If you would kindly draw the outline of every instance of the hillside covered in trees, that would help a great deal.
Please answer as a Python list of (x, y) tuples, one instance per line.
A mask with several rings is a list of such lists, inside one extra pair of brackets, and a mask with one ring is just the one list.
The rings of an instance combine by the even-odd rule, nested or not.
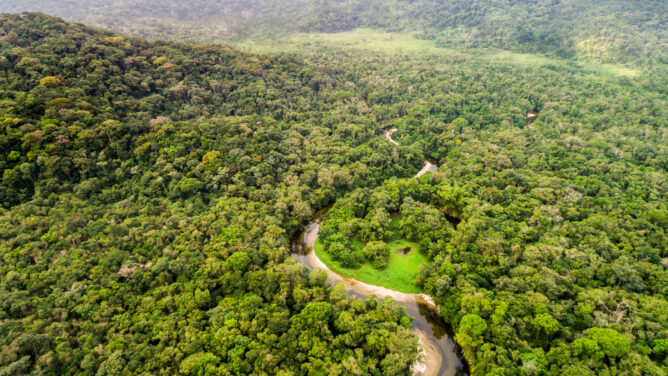
[[(321, 208), (334, 204), (324, 219), (322, 241), (354, 266), (367, 259), (382, 270), (384, 260), (344, 242), (352, 237), (379, 243), (398, 233), (419, 247), (428, 261), (414, 283), (435, 299), (444, 320), (452, 325), (473, 375), (665, 375), (668, 371), (668, 235), (668, 73), (661, 67), (661, 39), (643, 54), (627, 55), (650, 64), (634, 76), (610, 74), (556, 59), (537, 65), (495, 60), (480, 55), (432, 51), (415, 52), (350, 50), (305, 41), (295, 56), (249, 54), (218, 46), (155, 42), (119, 36), (40, 14), (0, 15), (0, 321), (0, 374), (140, 374), (409, 375), (419, 347), (408, 317), (392, 300), (351, 300), (340, 287), (329, 287), (322, 272), (309, 273), (289, 257), (289, 238)], [(447, 17), (443, 25), (421, 24), (423, 36), (442, 44)], [(351, 23), (335, 21), (336, 30), (372, 24), (360, 10)], [(437, 172), (411, 180), (426, 158), (439, 163)], [(484, 17), (501, 20), (486, 1), (473, 25), (485, 25)], [(660, 23), (666, 12), (651, 14), (638, 10), (666, 4), (649, 0), (635, 9)], [(382, 128), (392, 125), (397, 146), (378, 134)], [(165, 7), (165, 17), (196, 17)], [(335, 30), (301, 23), (303, 30)], [(511, 48), (535, 50), (530, 42)], [(396, 1), (391, 7), (421, 3)], [(324, 5), (353, 6), (352, 1)], [(279, 7), (275, 15), (295, 11)], [(556, 46), (545, 53), (562, 55)]]
[(327, 0), (204, 0), (193, 2), (173, 0), (104, 0), (100, 1), (74, 0), (59, 2), (40, 0), (5, 0), (0, 5), (0, 12), (42, 11), (126, 34), (158, 39), (174, 39), (204, 42), (220, 42), (255, 34), (295, 32), (338, 32), (363, 27), (415, 32), (423, 38), (432, 39), (443, 45), (461, 48), (480, 47), (494, 47), (520, 52), (540, 53), (565, 58), (577, 57), (615, 63), (668, 63), (668, 2), (661, 0), (632, 1), (620, 0)]
[(368, 118), (338, 90), (324, 88), (337, 86), (293, 59), (249, 55), (222, 48), (127, 39), (38, 14), (0, 17), (0, 168), (2, 172), (0, 222), (0, 374), (107, 375), (134, 374), (315, 374), (322, 372), (385, 374), (406, 374), (418, 351), (408, 318), (393, 302), (350, 301), (343, 291), (329, 287), (318, 273), (312, 275), (288, 260), (288, 238), (316, 208), (328, 202), (345, 189), (380, 184), (387, 176), (413, 174), (423, 157), (405, 150), (392, 151), (376, 137)]

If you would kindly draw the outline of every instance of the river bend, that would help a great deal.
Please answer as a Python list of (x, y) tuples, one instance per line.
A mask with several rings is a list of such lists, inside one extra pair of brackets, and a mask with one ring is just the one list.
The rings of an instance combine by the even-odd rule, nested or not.
[[(329, 282), (333, 285), (341, 282), (349, 296), (359, 298), (374, 295), (379, 298), (391, 298), (406, 309), (407, 313), (412, 317), (413, 330), (419, 338), (422, 349), (422, 359), (413, 366), (414, 376), (456, 376), (467, 375), (468, 368), (459, 348), (452, 340), (449, 328), (440, 316), (438, 309), (431, 297), (423, 294), (408, 294), (344, 277), (329, 269), (317, 256), (314, 250), (314, 246), (323, 217), (329, 207), (317, 212), (312, 220), (292, 245), (293, 252), (292, 257), (310, 269), (322, 269), (327, 273)], [(424, 166), (415, 177), (419, 177), (428, 172), (434, 173), (437, 168), (436, 164), (426, 161)], [(383, 135), (394, 144), (399, 144), (390, 137), (396, 129), (392, 128), (384, 130)]]

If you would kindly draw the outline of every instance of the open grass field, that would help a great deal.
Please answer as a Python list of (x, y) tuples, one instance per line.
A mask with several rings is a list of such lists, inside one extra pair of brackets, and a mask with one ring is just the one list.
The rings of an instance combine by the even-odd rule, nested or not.
[(324, 48), (354, 49), (389, 53), (406, 53), (410, 54), (425, 53), (476, 57), (495, 62), (513, 64), (523, 66), (541, 66), (550, 65), (557, 66), (577, 62), (582, 69), (593, 74), (633, 78), (641, 73), (637, 70), (623, 65), (607, 64), (602, 64), (592, 61), (574, 61), (552, 58), (537, 54), (517, 53), (504, 50), (487, 49), (461, 50), (437, 46), (434, 41), (417, 39), (411, 33), (403, 32), (387, 32), (370, 29), (357, 29), (352, 31), (333, 33), (297, 33), (274, 37), (256, 37), (235, 43), (235, 47), (247, 51), (271, 54), (298, 54), (303, 51)]
[[(537, 54), (517, 53), (504, 50), (496, 51), (489, 50), (484, 53), (487, 58), (501, 62), (505, 62), (523, 66), (540, 66), (565, 64), (569, 61), (547, 57)], [(578, 61), (582, 69), (595, 74), (604, 75), (608, 75), (618, 77), (627, 77), (632, 78), (637, 76), (641, 73), (638, 70), (620, 65), (610, 64), (604, 64), (588, 61)]]
[[(405, 240), (396, 240), (390, 243), (390, 257), (387, 268), (380, 270), (375, 269), (369, 264), (365, 264), (357, 269), (342, 268), (338, 262), (332, 260), (329, 254), (325, 252), (321, 243), (317, 240), (314, 247), (317, 257), (333, 271), (345, 277), (352, 278), (367, 283), (388, 288), (406, 293), (420, 293), (420, 289), (415, 284), (415, 278), (418, 273), (420, 265), (428, 262), (427, 258), (420, 252), (416, 243), (409, 242)], [(407, 255), (397, 254), (399, 250), (406, 247), (412, 247), (411, 251)]]
[(437, 47), (432, 41), (418, 40), (409, 33), (394, 33), (365, 29), (357, 29), (352, 31), (333, 33), (297, 33), (275, 38), (258, 38), (241, 42), (235, 46), (239, 48), (256, 52), (269, 53), (295, 53), (309, 47), (330, 47), (356, 49), (390, 53), (405, 52), (423, 52), (428, 50), (445, 52), (450, 50)]

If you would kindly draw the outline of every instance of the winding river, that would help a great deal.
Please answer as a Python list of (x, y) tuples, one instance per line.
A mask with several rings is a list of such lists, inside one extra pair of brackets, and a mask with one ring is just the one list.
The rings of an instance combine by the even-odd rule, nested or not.
[(396, 128), (392, 127), (390, 128), (388, 128), (383, 131), (383, 135), (392, 143), (395, 145), (399, 145), (391, 136), (396, 130)]
[[(468, 367), (459, 349), (451, 338), (450, 329), (442, 319), (432, 298), (423, 294), (408, 294), (344, 277), (332, 271), (319, 259), (314, 251), (314, 246), (323, 217), (330, 207), (326, 207), (315, 214), (313, 219), (305, 228), (298, 238), (292, 244), (293, 258), (310, 269), (318, 268), (324, 270), (328, 276), (328, 281), (332, 284), (342, 283), (350, 297), (361, 298), (372, 295), (380, 298), (391, 298), (406, 309), (407, 313), (412, 317), (413, 330), (419, 338), (423, 353), (423, 359), (413, 365), (414, 376), (459, 376), (468, 374)], [(427, 160), (425, 165), (415, 177), (419, 177), (428, 172), (434, 172), (438, 167)], [(391, 128), (384, 131), (384, 135), (394, 144), (399, 145), (390, 137), (395, 129)]]

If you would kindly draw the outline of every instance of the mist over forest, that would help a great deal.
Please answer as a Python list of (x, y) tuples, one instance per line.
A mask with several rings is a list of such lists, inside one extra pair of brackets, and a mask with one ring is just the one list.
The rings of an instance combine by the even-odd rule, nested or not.
[(249, 34), (300, 32), (338, 32), (364, 28), (417, 32), (420, 37), (435, 40), (440, 44), (448, 46), (471, 47), (491, 46), (521, 52), (534, 52), (563, 57), (584, 56), (605, 62), (666, 62), (668, 46), (667, 3), (661, 0), (636, 1), (616, 0), (601, 1), (553, 0), (321, 0), (201, 0), (188, 2), (173, 0), (69, 0), (56, 2), (40, 0), (5, 0), (0, 6), (0, 12), (39, 11), (126, 34), (154, 39), (166, 39), (212, 43), (234, 40)]

